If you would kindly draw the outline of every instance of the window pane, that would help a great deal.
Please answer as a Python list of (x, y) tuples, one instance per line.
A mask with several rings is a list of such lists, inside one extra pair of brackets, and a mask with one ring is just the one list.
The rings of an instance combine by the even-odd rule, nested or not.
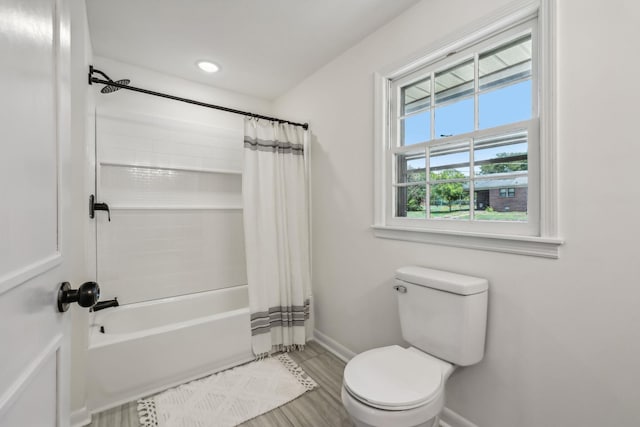
[(431, 218), (440, 219), (469, 220), (469, 187), (468, 183), (462, 182), (448, 183), (434, 184), (430, 186), (430, 214)]
[(397, 183), (422, 182), (426, 182), (425, 155), (423, 151), (418, 153), (400, 154), (396, 155), (397, 161)]
[(474, 101), (472, 97), (463, 100), (437, 107), (435, 111), (435, 130), (436, 138), (451, 136), (473, 131), (474, 129)]
[(469, 150), (469, 143), (466, 141), (447, 144), (436, 145), (429, 148), (430, 162), (430, 180), (440, 180), (462, 178), (469, 177), (470, 170), (469, 163), (470, 159)]
[(480, 90), (487, 90), (531, 77), (532, 63), (532, 49), (531, 34), (479, 55), (479, 80)]
[(402, 88), (401, 100), (401, 105), (402, 109), (401, 114), (404, 115), (430, 107), (431, 101), (431, 80), (429, 78), (423, 80)]
[(399, 217), (416, 218), (426, 218), (425, 204), (426, 196), (426, 188), (424, 183), (420, 185), (413, 185), (402, 187), (396, 187), (396, 211), (395, 216)]
[(479, 94), (479, 130), (530, 119), (532, 107), (531, 102), (531, 79), (522, 82)]
[(445, 104), (436, 107), (435, 116), (435, 131), (436, 137), (441, 137), (454, 135), (471, 131), (474, 129), (474, 111), (473, 98), (468, 96), (474, 92), (474, 66), (473, 59), (436, 74), (435, 80), (436, 100), (436, 105), (441, 104)]
[(478, 180), (474, 181), (475, 191), (475, 210), (474, 215), (476, 220), (483, 221), (512, 221), (527, 222), (527, 214), (528, 182), (527, 175), (494, 180)]
[(401, 145), (405, 146), (427, 141), (430, 139), (431, 129), (431, 117), (430, 110), (422, 113), (405, 118), (401, 120), (401, 126), (402, 132)]
[(526, 176), (528, 168), (528, 154), (527, 131), (519, 131), (510, 134), (494, 136), (476, 140), (474, 144), (474, 170), (476, 175), (515, 174), (519, 173)]
[(458, 100), (474, 93), (474, 61), (470, 60), (446, 70), (436, 73), (435, 78), (436, 104), (441, 104), (446, 102)]

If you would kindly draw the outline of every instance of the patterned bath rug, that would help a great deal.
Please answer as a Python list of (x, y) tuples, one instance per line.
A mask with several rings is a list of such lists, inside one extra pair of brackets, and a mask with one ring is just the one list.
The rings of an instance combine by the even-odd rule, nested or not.
[(145, 399), (138, 400), (138, 410), (141, 427), (232, 427), (283, 405), (318, 386), (287, 354), (279, 354), (206, 377), (165, 391)]

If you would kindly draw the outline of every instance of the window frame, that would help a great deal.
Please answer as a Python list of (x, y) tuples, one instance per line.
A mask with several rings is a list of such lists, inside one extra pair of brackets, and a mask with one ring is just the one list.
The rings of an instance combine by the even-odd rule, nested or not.
[[(375, 73), (375, 141), (374, 196), (375, 202), (373, 231), (377, 237), (413, 241), (553, 258), (558, 258), (558, 248), (563, 242), (557, 235), (557, 194), (555, 100), (555, 70), (553, 64), (555, 52), (555, 0), (539, 0), (513, 4), (467, 27), (472, 29), (454, 34), (417, 55)], [(539, 183), (529, 187), (530, 206), (528, 224), (518, 223), (483, 221), (457, 221), (453, 220), (397, 218), (393, 216), (395, 203), (392, 183), (395, 179), (393, 162), (390, 158), (399, 146), (390, 144), (398, 120), (390, 117), (389, 110), (397, 111), (400, 106), (390, 104), (394, 98), (390, 91), (427, 78), (430, 74), (418, 73), (422, 69), (444, 70), (462, 62), (471, 54), (464, 49), (482, 52), (490, 50), (490, 46), (498, 46), (519, 33), (528, 22), (534, 22), (532, 30), (532, 48), (536, 51), (532, 63), (532, 85), (539, 95), (532, 97), (534, 111), (539, 111), (538, 116), (520, 124), (526, 123), (530, 141), (532, 132), (536, 135), (535, 147), (529, 147), (529, 182)], [(451, 140), (457, 140), (468, 134), (436, 139), (438, 144)], [(489, 134), (495, 134), (496, 129), (515, 127), (510, 124), (489, 129)], [(412, 146), (407, 145), (405, 150), (410, 151)], [(487, 130), (471, 132), (477, 134)], [(436, 127), (432, 120), (431, 127)]]

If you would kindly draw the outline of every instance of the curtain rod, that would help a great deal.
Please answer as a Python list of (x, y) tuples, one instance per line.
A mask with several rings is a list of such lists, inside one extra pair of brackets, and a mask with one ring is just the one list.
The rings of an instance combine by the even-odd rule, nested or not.
[[(140, 88), (129, 85), (130, 80), (126, 79), (114, 81), (103, 72), (90, 65), (88, 79), (89, 85), (95, 83), (106, 85), (101, 91), (103, 93), (109, 93), (120, 89), (124, 89), (187, 103), (200, 106), (246, 116), (254, 118), (280, 122), (302, 127), (303, 129), (307, 130), (309, 126), (308, 123), (298, 123), (278, 118), (262, 115), (203, 102)], [(106, 79), (101, 79), (93, 76), (94, 72), (102, 75)]]

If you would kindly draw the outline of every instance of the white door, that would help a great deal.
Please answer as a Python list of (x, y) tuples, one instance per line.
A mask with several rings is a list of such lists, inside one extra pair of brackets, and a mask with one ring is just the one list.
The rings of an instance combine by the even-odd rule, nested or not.
[(57, 289), (67, 276), (65, 259), (68, 255), (68, 242), (69, 166), (70, 127), (69, 100), (70, 23), (67, 0), (1, 0), (0, 5), (0, 427), (40, 427), (69, 426), (69, 315), (57, 312)]

